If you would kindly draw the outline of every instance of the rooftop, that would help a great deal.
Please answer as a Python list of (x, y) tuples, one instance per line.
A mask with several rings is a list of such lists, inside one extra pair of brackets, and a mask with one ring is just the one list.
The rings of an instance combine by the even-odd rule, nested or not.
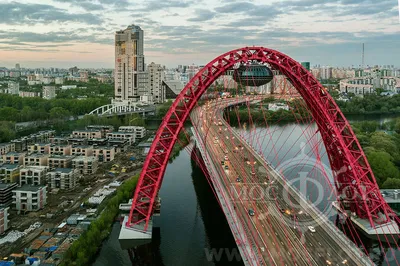
[(25, 153), (13, 152), (9, 152), (4, 155), (9, 156), (19, 156), (24, 154)]
[(17, 183), (0, 183), (0, 190), (5, 190), (11, 188), (16, 187)]
[(32, 192), (36, 192), (41, 189), (44, 188), (46, 188), (46, 186), (40, 186), (26, 185), (22, 185), (24, 186), (18, 187), (13, 191), (21, 191)]
[(54, 170), (50, 172), (54, 172), (69, 173), (73, 171), (73, 169), (71, 168), (57, 168)]
[(4, 165), (0, 165), (0, 169), (5, 169), (9, 170), (18, 169), (19, 167), (19, 165), (17, 164), (2, 164)]

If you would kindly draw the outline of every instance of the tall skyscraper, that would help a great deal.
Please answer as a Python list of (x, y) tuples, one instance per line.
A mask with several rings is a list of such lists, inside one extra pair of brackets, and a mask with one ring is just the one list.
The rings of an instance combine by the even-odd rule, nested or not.
[(146, 92), (147, 77), (145, 72), (144, 55), (144, 44), (143, 46), (144, 35), (143, 31), (139, 26), (133, 25), (129, 25), (125, 30), (117, 31), (115, 35), (115, 98), (114, 103), (122, 102), (127, 103), (139, 101), (140, 96)]

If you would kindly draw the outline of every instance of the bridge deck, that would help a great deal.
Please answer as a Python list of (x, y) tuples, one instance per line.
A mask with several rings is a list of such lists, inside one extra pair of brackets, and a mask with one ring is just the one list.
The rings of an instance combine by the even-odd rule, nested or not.
[[(231, 200), (230, 204), (235, 206), (233, 212), (223, 208), (226, 215), (239, 217), (238, 221), (246, 234), (248, 240), (242, 241), (239, 235), (233, 234), (238, 242), (243, 241), (242, 245), (246, 245), (253, 250), (246, 253), (247, 248), (240, 251), (246, 257), (248, 265), (374, 265), (371, 261), (346, 238), (317, 212), (294, 190), (287, 193), (287, 188), (283, 178), (236, 133), (228, 128), (229, 126), (222, 118), (223, 109), (237, 101), (228, 100), (222, 101), (213, 101), (209, 107), (196, 108), (191, 115), (192, 120), (196, 128), (198, 145), (202, 145), (218, 175), (213, 178), (218, 178), (225, 195), (229, 195)], [(261, 188), (264, 192), (273, 182), (274, 199), (266, 200), (265, 195), (261, 195)], [(243, 195), (243, 190), (255, 188), (253, 196), (260, 199), (256, 201), (245, 199)], [(294, 216), (282, 213), (281, 209), (288, 209), (294, 206), (300, 206)], [(256, 175), (251, 174), (253, 167), (244, 161), (257, 162), (258, 170)], [(253, 264), (252, 257), (255, 253), (262, 258), (262, 263)], [(224, 170), (221, 163), (227, 155), (229, 170)], [(308, 228), (309, 224), (314, 226), (316, 231), (312, 233)], [(255, 211), (254, 217), (248, 214), (249, 208)], [(243, 147), (245, 151), (234, 152), (237, 147)], [(235, 182), (238, 176), (242, 178), (242, 182)], [(222, 125), (215, 123), (220, 118)], [(218, 129), (222, 127), (222, 132)], [(284, 200), (284, 195), (288, 196)]]

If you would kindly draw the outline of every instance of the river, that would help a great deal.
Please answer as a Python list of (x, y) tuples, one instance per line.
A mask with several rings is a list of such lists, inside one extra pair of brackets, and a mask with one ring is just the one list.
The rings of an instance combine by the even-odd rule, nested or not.
[[(191, 159), (189, 153), (184, 150), (167, 166), (160, 193), (162, 199), (161, 216), (155, 217), (154, 223), (157, 228), (154, 230), (153, 243), (141, 255), (148, 257), (148, 263), (143, 265), (185, 266), (190, 265), (194, 266), (213, 265), (244, 265), (241, 261), (234, 260), (229, 262), (227, 258), (223, 256), (219, 261), (209, 258), (209, 252), (224, 250), (223, 254), (230, 252), (237, 252), (235, 243), (226, 220), (204, 175), (200, 169)], [(298, 169), (298, 163), (291, 164), (295, 159), (303, 161), (306, 157), (309, 163), (313, 157), (310, 149), (302, 149), (301, 142), (305, 142), (303, 131), (315, 132), (315, 128), (307, 128), (303, 125), (288, 124), (275, 126), (276, 136), (281, 133), (288, 137), (278, 139), (283, 143), (275, 143), (275, 146), (293, 147), (288, 154), (284, 153), (271, 153), (271, 142), (265, 141), (261, 144), (265, 157), (275, 164), (285, 165), (282, 169), (290, 178), (294, 181), (299, 170), (308, 172), (307, 168), (310, 164)], [(118, 241), (119, 223), (115, 223), (109, 238), (105, 242), (93, 266), (107, 266), (132, 265), (127, 252), (120, 249)], [(317, 180), (325, 187), (321, 192), (320, 187), (307, 184), (307, 191), (301, 191), (307, 194), (309, 199), (314, 202), (318, 200), (321, 193), (325, 195), (317, 205), (324, 212), (333, 197), (329, 188), (330, 184), (324, 177)], [(378, 265), (396, 265), (393, 260), (388, 264), (379, 256), (378, 243), (361, 237), (365, 245)], [(257, 136), (262, 129), (239, 130), (251, 142), (255, 143)], [(329, 167), (326, 155), (321, 157), (321, 162)], [(330, 217), (333, 222), (336, 217), (332, 215)], [(395, 256), (400, 257), (398, 251)], [(260, 147), (260, 142), (255, 146)], [(374, 119), (381, 122), (381, 119)]]

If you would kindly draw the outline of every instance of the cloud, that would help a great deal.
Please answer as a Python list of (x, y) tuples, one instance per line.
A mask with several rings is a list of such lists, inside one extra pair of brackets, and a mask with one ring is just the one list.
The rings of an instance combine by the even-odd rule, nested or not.
[(0, 3), (0, 23), (5, 24), (29, 24), (29, 25), (37, 23), (62, 22), (80, 22), (93, 25), (102, 23), (103, 21), (99, 16), (88, 13), (76, 13), (72, 14), (67, 12), (66, 10), (54, 7), (54, 6), (42, 4), (23, 4), (15, 2), (11, 2), (9, 3)]
[(195, 9), (195, 11), (196, 17), (189, 18), (188, 21), (195, 22), (202, 22), (210, 20), (214, 18), (216, 14), (215, 12), (205, 9)]
[(171, 8), (186, 8), (190, 7), (195, 3), (197, 3), (193, 0), (161, 0), (163, 1), (157, 0), (146, 0), (145, 3), (144, 7), (136, 9), (136, 11), (141, 12), (152, 12), (160, 10), (164, 11)]
[(257, 19), (254, 17), (261, 17), (266, 20), (270, 20), (275, 17), (282, 13), (282, 11), (276, 8), (275, 5), (256, 5), (250, 2), (234, 2), (215, 8), (215, 11), (220, 13), (227, 14), (242, 14), (246, 15), (252, 19)]

